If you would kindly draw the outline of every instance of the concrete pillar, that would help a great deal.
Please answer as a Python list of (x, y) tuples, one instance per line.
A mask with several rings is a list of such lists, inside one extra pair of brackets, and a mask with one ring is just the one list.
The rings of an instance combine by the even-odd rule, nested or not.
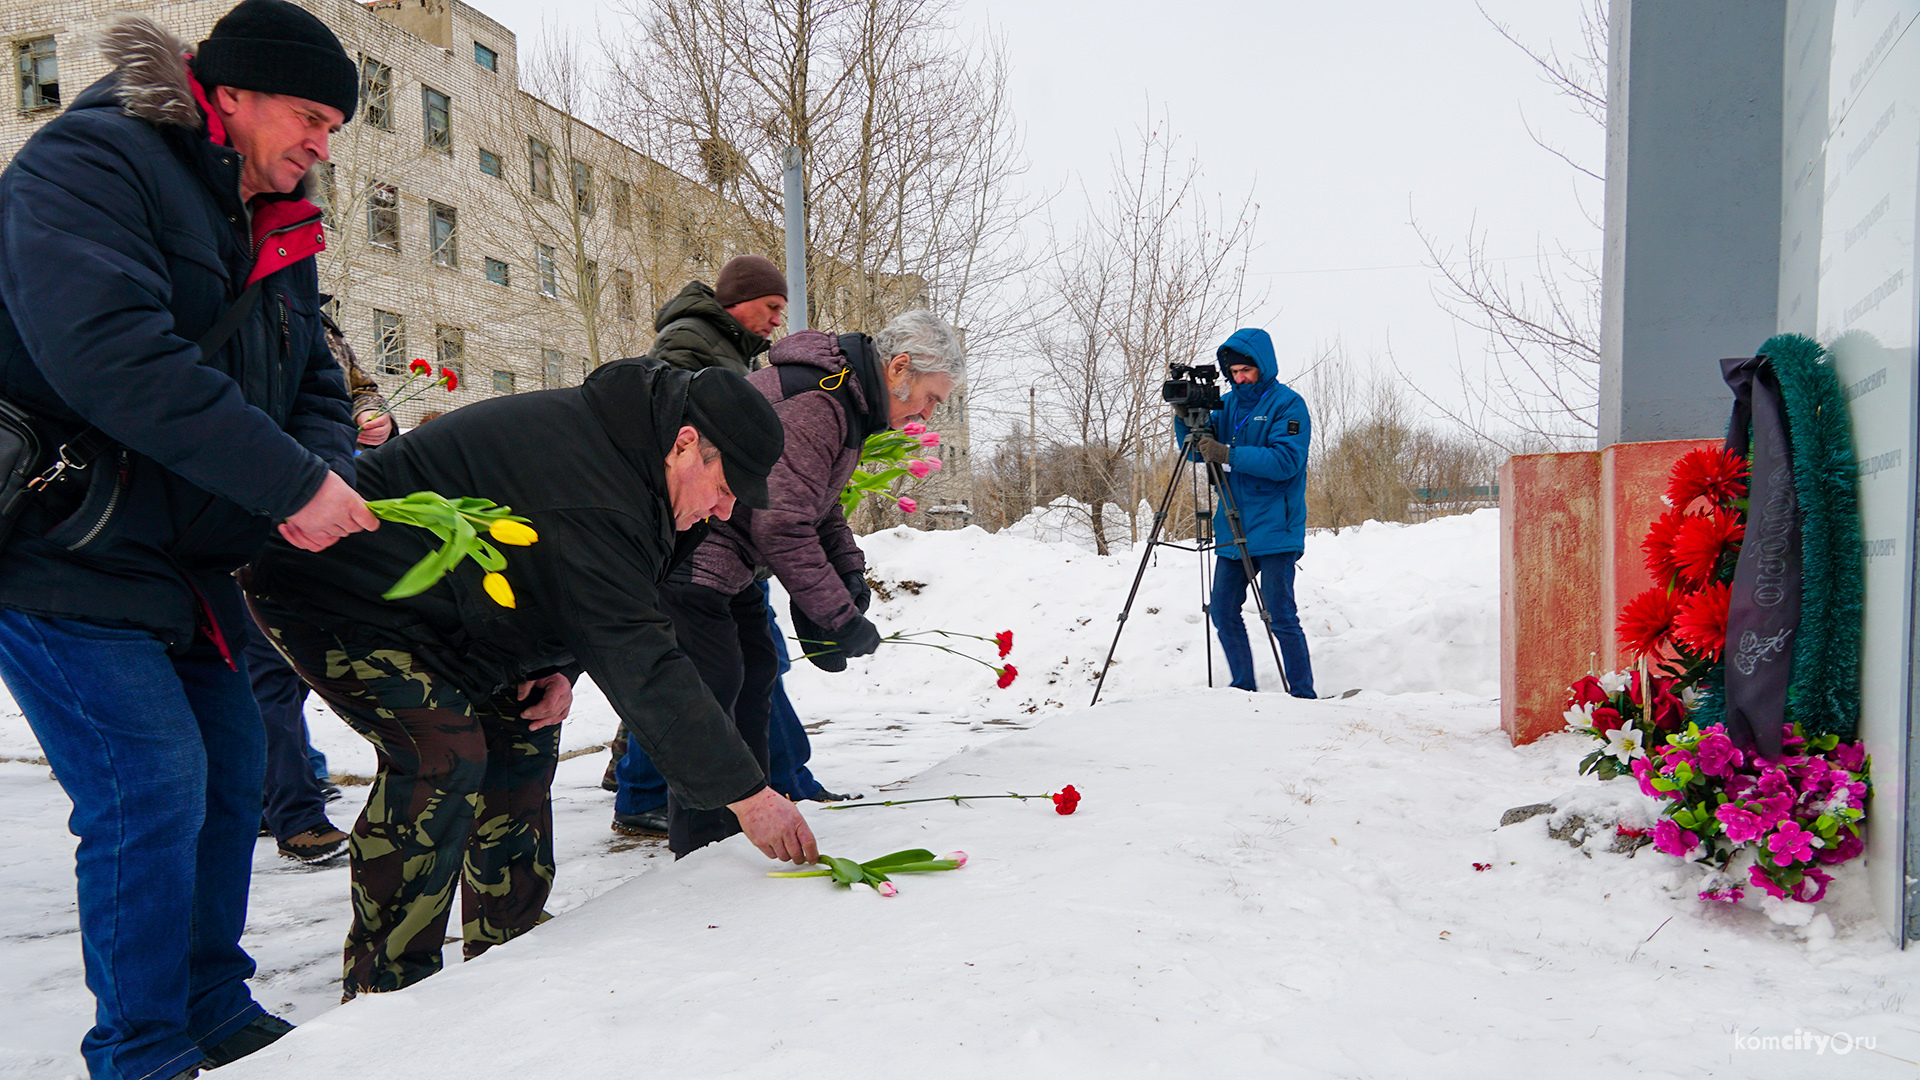
[(1716, 366), (1721, 357), (1751, 355), (1775, 330), (1779, 288), (1784, 0), (1611, 0), (1599, 445), (1723, 436), (1731, 400)]
[(1514, 456), (1500, 470), (1501, 626), (1501, 724), (1514, 744), (1524, 744), (1563, 729), (1567, 687), (1586, 672), (1605, 642), (1607, 618), (1600, 601), (1601, 556), (1600, 457), (1594, 452)]

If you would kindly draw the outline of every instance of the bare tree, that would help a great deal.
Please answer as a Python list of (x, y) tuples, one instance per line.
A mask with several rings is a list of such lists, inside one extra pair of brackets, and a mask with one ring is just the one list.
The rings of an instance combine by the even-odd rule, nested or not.
[(608, 121), (624, 138), (694, 176), (745, 209), (757, 251), (782, 251), (783, 167), (788, 146), (804, 152), (810, 325), (875, 329), (904, 307), (928, 306), (968, 332), (970, 349), (988, 349), (1022, 325), (999, 287), (1029, 264), (1018, 242), (1023, 206), (1007, 183), (1021, 172), (1020, 143), (1007, 98), (1005, 48), (993, 38), (968, 49), (953, 36), (951, 0), (625, 0), (632, 33), (611, 43), (607, 64), (613, 88)]
[(1046, 377), (1041, 390), (1049, 443), (1071, 462), (1066, 493), (1086, 506), (1098, 552), (1108, 553), (1107, 504), (1124, 506), (1129, 539), (1139, 541), (1137, 508), (1153, 461), (1170, 445), (1169, 421), (1158, 392), (1169, 362), (1211, 358), (1213, 348), (1254, 303), (1246, 294), (1246, 271), (1257, 213), (1250, 196), (1235, 205), (1204, 197), (1197, 160), (1177, 155), (1174, 138), (1157, 128), (1143, 132), (1137, 146), (1115, 162), (1105, 200), (1089, 198), (1083, 223), (1042, 272), (1049, 299), (1030, 346)]
[(1304, 381), (1314, 406), (1313, 444), (1309, 458), (1307, 485), (1308, 524), (1313, 527), (1339, 529), (1372, 520), (1395, 522), (1426, 520), (1493, 504), (1492, 479), (1499, 455), (1493, 444), (1462, 431), (1439, 433), (1422, 422), (1403, 380), (1388, 377), (1372, 369), (1362, 376), (1338, 343), (1326, 349)]
[[(1465, 241), (1457, 248), (1441, 242), (1415, 220), (1413, 224), (1432, 265), (1443, 277), (1435, 297), (1448, 312), (1489, 341), (1489, 357), (1477, 371), (1462, 358), (1455, 366), (1465, 405), (1448, 405), (1415, 388), (1428, 405), (1475, 434), (1511, 453), (1589, 444), (1596, 435), (1600, 350), (1600, 272), (1595, 255), (1558, 246), (1537, 251), (1529, 274), (1508, 273), (1502, 260), (1488, 254), (1485, 233), (1470, 226)], [(1575, 112), (1605, 131), (1609, 13), (1604, 0), (1587, 0), (1581, 10), (1581, 46), (1571, 55), (1527, 45), (1480, 7), (1483, 18), (1534, 63), (1542, 80), (1568, 101)], [(1527, 122), (1527, 129), (1536, 144), (1570, 166), (1577, 200), (1596, 230), (1601, 226), (1582, 189), (1604, 180), (1604, 172), (1545, 139)]]

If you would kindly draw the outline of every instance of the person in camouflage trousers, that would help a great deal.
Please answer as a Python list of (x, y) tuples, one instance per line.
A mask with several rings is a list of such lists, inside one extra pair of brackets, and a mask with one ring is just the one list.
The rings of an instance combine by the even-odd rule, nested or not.
[(764, 771), (679, 644), (659, 594), (673, 569), (736, 504), (767, 506), (766, 476), (779, 460), (784, 430), (771, 404), (744, 379), (719, 368), (693, 374), (635, 357), (602, 365), (579, 387), (487, 398), (371, 449), (356, 460), (356, 482), (368, 498), (393, 498), (420, 491), (494, 499), (525, 519), (530, 534), (505, 557), (510, 592), (498, 592), (472, 560), (463, 561), (425, 591), (389, 600), (390, 587), (439, 544), (431, 531), (392, 522), (326, 554), (269, 542), (244, 580), (257, 618), (300, 675), (377, 750), (380, 774), (350, 837), (352, 920), (345, 949), (344, 997), (401, 989), (438, 971), (456, 880), (462, 896), (464, 953), (470, 957), (535, 928), (555, 876), (549, 795), (576, 677), (589, 676), (678, 797), (690, 807), (730, 810), (753, 845), (770, 858), (814, 863), (819, 847), (799, 810), (767, 786)]
[(375, 643), (351, 643), (256, 602), (256, 616), (278, 646), (315, 692), (376, 749), (379, 768), (364, 812), (350, 832), (352, 922), (344, 951), (343, 999), (402, 988), (439, 971), (456, 879), (461, 900), (463, 957), (469, 960), (547, 920), (543, 907), (555, 875), (549, 790), (559, 757), (560, 721), (518, 701), (491, 700), (476, 704), (408, 651)]

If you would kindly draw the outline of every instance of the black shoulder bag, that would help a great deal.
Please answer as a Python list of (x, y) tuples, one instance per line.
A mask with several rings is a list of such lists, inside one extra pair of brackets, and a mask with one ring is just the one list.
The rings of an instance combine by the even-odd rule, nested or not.
[[(51, 463), (47, 463), (44, 445), (30, 413), (5, 398), (0, 398), (0, 551), (5, 549), (15, 523), (31, 496), (36, 496), (53, 485), (71, 481), (116, 445), (97, 427), (89, 426), (54, 449)], [(198, 342), (203, 360), (223, 347), (257, 305), (263, 283), (256, 280), (227, 308)]]

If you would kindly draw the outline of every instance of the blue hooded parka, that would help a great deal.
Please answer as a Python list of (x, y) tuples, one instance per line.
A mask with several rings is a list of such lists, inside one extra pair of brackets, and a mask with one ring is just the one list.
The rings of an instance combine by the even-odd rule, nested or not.
[[(1227, 465), (1228, 485), (1246, 530), (1250, 553), (1255, 556), (1304, 552), (1305, 527), (1305, 483), (1311, 433), (1310, 417), (1302, 396), (1277, 380), (1277, 365), (1270, 336), (1262, 329), (1246, 328), (1235, 331), (1216, 352), (1223, 377), (1234, 352), (1257, 362), (1262, 378), (1250, 385), (1236, 385), (1224, 398), (1224, 408), (1212, 412), (1208, 423), (1214, 439), (1231, 447)], [(1215, 541), (1223, 557), (1235, 557), (1224, 501), (1218, 501), (1214, 518)], [(1175, 439), (1184, 443), (1187, 424), (1175, 418)]]

